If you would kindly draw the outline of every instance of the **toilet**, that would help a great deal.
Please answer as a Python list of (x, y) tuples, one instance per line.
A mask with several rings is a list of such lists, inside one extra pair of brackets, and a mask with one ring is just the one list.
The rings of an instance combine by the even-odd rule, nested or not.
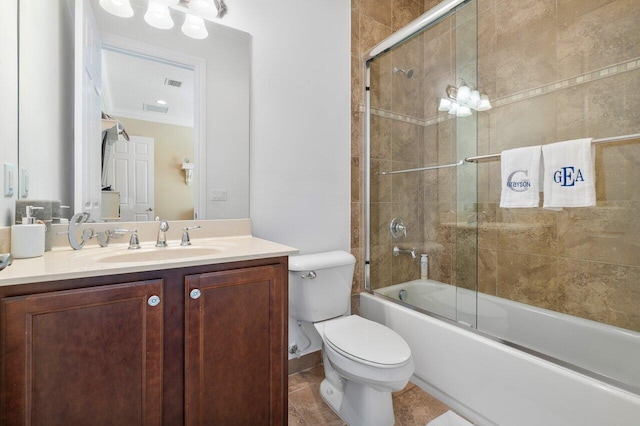
[(289, 257), (289, 316), (295, 320), (313, 323), (321, 337), (325, 376), (320, 387), (321, 394), (326, 403), (350, 426), (389, 426), (395, 423), (391, 392), (402, 390), (415, 370), (409, 346), (400, 335), (387, 327), (356, 315), (350, 315), (350, 297), (355, 258), (342, 250), (322, 253)]

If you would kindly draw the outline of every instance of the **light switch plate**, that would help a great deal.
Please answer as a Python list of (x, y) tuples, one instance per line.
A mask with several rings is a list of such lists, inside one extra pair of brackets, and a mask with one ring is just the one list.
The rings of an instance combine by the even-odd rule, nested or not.
[(211, 192), (211, 201), (227, 201), (227, 190), (225, 189), (212, 189)]
[(14, 165), (8, 163), (4, 163), (4, 194), (6, 197), (10, 197), (14, 195), (15, 181), (15, 169)]

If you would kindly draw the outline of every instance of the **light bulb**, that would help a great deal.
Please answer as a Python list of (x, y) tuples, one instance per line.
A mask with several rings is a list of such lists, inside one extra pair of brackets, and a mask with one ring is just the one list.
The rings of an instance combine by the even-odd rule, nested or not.
[(214, 18), (218, 13), (218, 11), (214, 4), (212, 0), (192, 0), (189, 5), (189, 9), (195, 13), (199, 15), (203, 15), (207, 16), (213, 13)]
[(169, 29), (173, 27), (174, 23), (171, 17), (168, 6), (159, 2), (155, 0), (149, 0), (147, 12), (144, 16), (144, 20), (150, 25), (156, 28), (161, 29)]
[(472, 115), (472, 113), (470, 107), (465, 105), (459, 105), (456, 114), (457, 117), (467, 117)]
[(185, 16), (185, 20), (183, 25), (181, 28), (183, 33), (189, 37), (196, 39), (203, 39), (208, 36), (208, 32), (205, 26), (204, 19), (200, 17), (187, 13)]
[(134, 13), (129, 1), (130, 0), (100, 0), (99, 5), (106, 11), (116, 16), (125, 18), (132, 17)]
[(458, 110), (458, 104), (454, 102), (452, 102), (450, 108), (449, 107), (448, 113), (452, 115), (456, 115)]
[(464, 104), (468, 102), (470, 97), (471, 91), (471, 90), (468, 86), (464, 85), (458, 89), (456, 98), (459, 103)]
[(472, 108), (476, 109), (479, 106), (480, 102), (480, 94), (478, 90), (472, 90), (469, 97), (468, 105)]
[(439, 104), (438, 111), (443, 111), (441, 112), (449, 111), (449, 110), (451, 107), (451, 101), (447, 99), (441, 98)]
[(492, 108), (489, 98), (487, 94), (483, 94), (480, 98), (480, 102), (477, 108), (476, 107), (477, 111), (486, 111)]

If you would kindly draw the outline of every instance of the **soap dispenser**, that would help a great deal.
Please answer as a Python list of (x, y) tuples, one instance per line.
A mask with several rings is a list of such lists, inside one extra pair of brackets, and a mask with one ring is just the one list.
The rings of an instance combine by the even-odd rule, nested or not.
[(44, 255), (45, 245), (45, 234), (46, 226), (41, 223), (36, 223), (36, 218), (33, 216), (34, 210), (43, 209), (41, 207), (26, 206), (26, 216), (22, 216), (22, 224), (18, 225), (13, 225), (11, 229), (11, 250), (13, 257), (17, 259), (37, 257)]

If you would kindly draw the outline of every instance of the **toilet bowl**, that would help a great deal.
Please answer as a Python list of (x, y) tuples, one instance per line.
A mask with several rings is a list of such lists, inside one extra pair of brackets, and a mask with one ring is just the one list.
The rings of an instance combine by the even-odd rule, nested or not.
[(394, 418), (391, 392), (403, 389), (415, 370), (409, 346), (397, 333), (381, 324), (350, 314), (349, 303), (355, 258), (344, 250), (310, 255), (292, 256), (289, 263), (290, 316), (299, 321), (311, 322), (321, 337), (325, 376), (320, 387), (321, 396), (341, 418), (351, 426), (389, 426), (394, 424)]
[(394, 331), (382, 325), (355, 315), (313, 324), (323, 339), (323, 355), (325, 378), (321, 384), (320, 391), (322, 397), (340, 417), (352, 426), (366, 425), (375, 426), (384, 426), (393, 425), (395, 421), (394, 417), (391, 392), (402, 390), (415, 370), (410, 349), (405, 341)]

